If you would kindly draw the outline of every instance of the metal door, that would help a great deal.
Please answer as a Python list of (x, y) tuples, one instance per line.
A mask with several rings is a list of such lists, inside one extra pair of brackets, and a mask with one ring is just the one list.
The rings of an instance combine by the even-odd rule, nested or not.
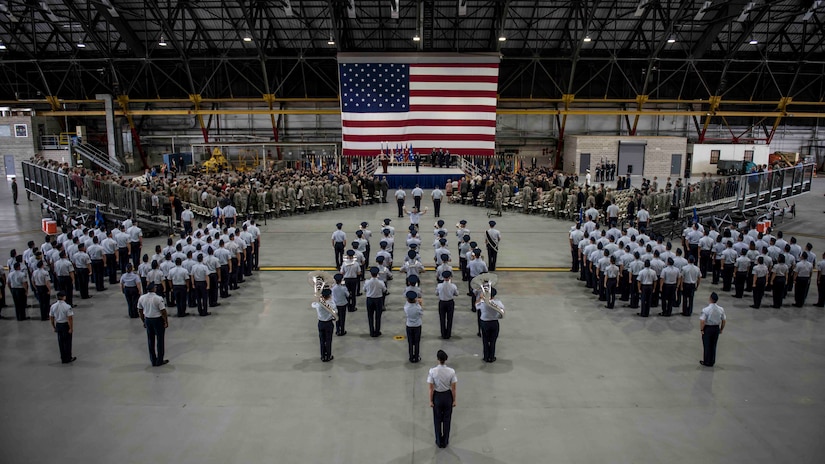
[(676, 175), (676, 176), (680, 175), (681, 171), (681, 166), (682, 154), (673, 154), (671, 161), (671, 172), (670, 170), (671, 175)]
[(6, 176), (9, 177), (16, 176), (15, 159), (13, 155), (4, 155), (4, 163)]
[(618, 173), (621, 175), (643, 175), (645, 149), (646, 145), (643, 143), (626, 143), (622, 142), (619, 147), (618, 164)]
[(586, 170), (590, 168), (590, 162), (591, 154), (587, 153), (588, 154), (581, 154), (580, 157), (580, 163), (579, 174), (585, 174)]

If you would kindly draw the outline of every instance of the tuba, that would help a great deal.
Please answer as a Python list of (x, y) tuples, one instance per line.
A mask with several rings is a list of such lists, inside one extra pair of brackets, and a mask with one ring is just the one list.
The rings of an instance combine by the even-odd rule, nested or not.
[(338, 315), (337, 308), (322, 298), (321, 293), (325, 287), (331, 287), (331, 283), (335, 280), (327, 273), (322, 271), (311, 271), (308, 275), (308, 281), (313, 286), (314, 292), (314, 296), (326, 311), (330, 313), (336, 322), (338, 319)]
[(498, 279), (497, 275), (492, 273), (482, 273), (471, 280), (470, 285), (474, 290), (481, 290), (481, 300), (491, 307), (493, 309), (500, 314), (501, 318), (503, 318), (505, 314), (505, 310), (494, 302), (492, 299), (492, 287), (497, 283)]

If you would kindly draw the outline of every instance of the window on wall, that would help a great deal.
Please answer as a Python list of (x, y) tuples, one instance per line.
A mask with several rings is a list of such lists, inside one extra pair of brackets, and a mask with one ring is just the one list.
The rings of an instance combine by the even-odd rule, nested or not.
[(718, 163), (720, 156), (720, 150), (711, 150), (710, 155), (710, 164), (718, 164)]
[(12, 133), (11, 132), (11, 126), (7, 124), (3, 125), (0, 125), (0, 137), (11, 137)]
[(753, 150), (745, 150), (744, 153), (744, 161), (751, 162), (753, 162), (754, 152)]

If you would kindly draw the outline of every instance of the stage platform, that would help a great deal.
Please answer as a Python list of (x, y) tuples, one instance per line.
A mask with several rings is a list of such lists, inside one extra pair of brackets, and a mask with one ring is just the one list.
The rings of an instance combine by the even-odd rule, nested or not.
[(414, 188), (417, 183), (423, 189), (433, 189), (436, 185), (443, 189), (448, 180), (454, 180), (466, 176), (461, 169), (455, 167), (447, 168), (437, 168), (421, 166), (417, 173), (415, 166), (389, 166), (388, 171), (385, 175), (380, 166), (373, 175), (381, 177), (386, 176), (388, 182), (391, 189), (394, 189), (400, 186), (406, 189)]

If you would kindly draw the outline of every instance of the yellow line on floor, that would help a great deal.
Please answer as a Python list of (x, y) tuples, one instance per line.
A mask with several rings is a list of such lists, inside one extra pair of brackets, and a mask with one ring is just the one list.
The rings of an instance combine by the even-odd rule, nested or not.
[[(494, 272), (565, 272), (569, 271), (569, 268), (556, 267), (500, 267)], [(261, 266), (258, 270), (263, 271), (312, 271), (316, 270), (321, 271), (337, 271), (332, 267), (292, 266)]]

